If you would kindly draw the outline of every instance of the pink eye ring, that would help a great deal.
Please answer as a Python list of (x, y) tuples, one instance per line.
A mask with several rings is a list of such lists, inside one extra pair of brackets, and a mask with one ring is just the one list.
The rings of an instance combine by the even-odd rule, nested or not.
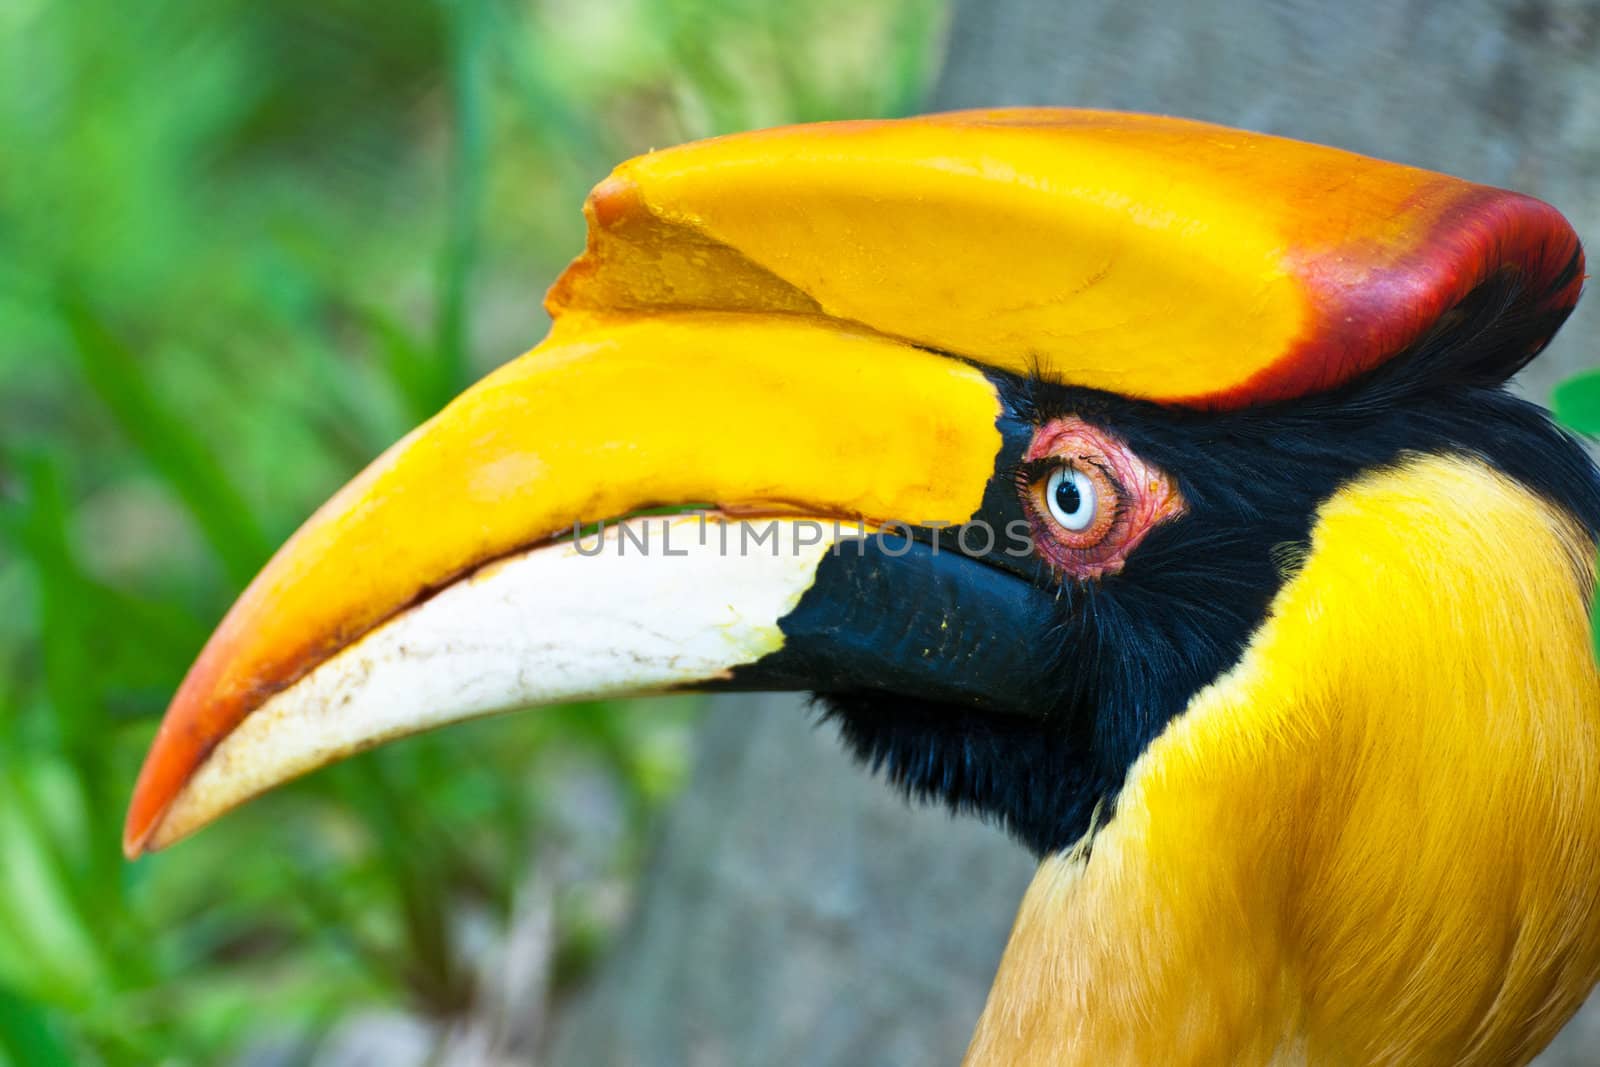
[(1128, 556), (1155, 525), (1184, 512), (1184, 501), (1165, 473), (1140, 457), (1120, 438), (1073, 415), (1050, 422), (1038, 430), (1025, 458), (1018, 485), (1033, 528), (1036, 550), (1059, 572), (1082, 580), (1120, 572)]

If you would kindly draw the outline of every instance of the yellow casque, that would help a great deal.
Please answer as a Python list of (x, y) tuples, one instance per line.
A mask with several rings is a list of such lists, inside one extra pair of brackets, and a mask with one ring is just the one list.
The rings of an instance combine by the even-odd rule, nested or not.
[(1009, 109), (961, 112), (894, 121), (826, 123), (733, 135), (654, 152), (622, 164), (589, 198), (590, 246), (553, 288), (547, 302), (553, 316), (575, 309), (711, 308), (827, 316), (1020, 373), (1167, 403), (1223, 409), (1284, 399), (1339, 384), (1387, 360), (1418, 339), (1476, 285), (1506, 269), (1525, 273), (1541, 309), (1575, 303), (1582, 270), (1552, 286), (1577, 256), (1577, 241), (1558, 211), (1533, 198), (1322, 146), (1180, 119), (1089, 110)]

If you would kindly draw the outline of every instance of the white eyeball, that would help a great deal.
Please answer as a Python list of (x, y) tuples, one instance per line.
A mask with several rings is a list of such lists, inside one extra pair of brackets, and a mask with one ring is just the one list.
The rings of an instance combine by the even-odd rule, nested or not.
[(1078, 533), (1087, 530), (1094, 522), (1098, 507), (1094, 482), (1081, 470), (1063, 466), (1051, 474), (1045, 488), (1045, 501), (1054, 520), (1067, 530)]

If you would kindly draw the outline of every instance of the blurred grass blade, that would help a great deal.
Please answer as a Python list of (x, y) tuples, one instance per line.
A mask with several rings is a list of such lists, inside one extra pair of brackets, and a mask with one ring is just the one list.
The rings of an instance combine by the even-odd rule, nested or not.
[(38, 624), (43, 643), (43, 677), (54, 715), (57, 736), (69, 750), (85, 749), (84, 756), (94, 756), (86, 744), (93, 736), (98, 715), (98, 694), (92, 682), (96, 675), (89, 654), (89, 605), (84, 594), (85, 578), (71, 548), (65, 495), (58, 469), (42, 456), (27, 456), (18, 462), (23, 498), (6, 528), (15, 535), (18, 548), (31, 561), (38, 600)]
[(374, 835), (386, 880), (396, 894), (405, 938), (404, 979), (429, 1013), (444, 1017), (470, 1006), (472, 994), (470, 979), (458, 965), (450, 930), (446, 878), (461, 861), (447, 835), (436, 825), (417, 818), (408, 801), (407, 791), (395, 783), (385, 769), (386, 753), (374, 753), (349, 765), (341, 777), (346, 797)]
[(146, 599), (106, 585), (91, 576), (72, 542), (73, 517), (57, 463), (42, 455), (16, 458), (18, 500), (0, 502), (0, 535), (28, 565), (36, 596), (36, 615), (45, 687), (53, 713), (54, 734), (70, 749), (82, 749), (82, 758), (95, 761), (103, 759), (107, 718), (160, 713), (175, 681), (209, 631), (177, 602)]
[(440, 405), (433, 354), (426, 345), (413, 338), (408, 330), (386, 311), (376, 306), (365, 306), (358, 309), (361, 318), (376, 339), (383, 358), (385, 377), (404, 403), (406, 414), (413, 425), (427, 419), (437, 412)]
[(571, 87), (558, 80), (546, 53), (551, 46), (542, 27), (518, 26), (502, 7), (491, 9), (496, 18), (492, 36), (498, 46), (496, 57), (507, 74), (525, 133), (546, 154), (546, 164), (560, 175), (564, 186), (578, 202), (595, 182), (611, 169), (621, 151), (606, 137), (598, 117), (588, 113), (572, 98)]
[[(103, 690), (107, 677), (105, 657), (95, 658), (93, 650), (107, 647), (96, 633), (102, 627), (128, 621), (128, 616), (107, 613), (97, 587), (87, 578), (71, 547), (67, 503), (58, 471), (46, 459), (31, 456), (20, 463), (24, 496), (17, 515), (9, 518), (5, 526), (32, 567), (36, 590), (44, 685), (52, 715), (49, 721), (55, 743), (72, 768), (71, 785), (80, 796), (76, 806), (90, 823), (89, 841), (80, 843), (74, 865), (35, 812), (30, 826), (47, 845), (49, 866), (56, 870), (78, 921), (87, 927), (95, 916), (107, 916), (121, 902), (115, 845), (120, 821), (120, 789), (108, 745)], [(9, 804), (20, 818), (29, 815), (26, 791), (13, 790)]]
[[(106, 864), (74, 862), (62, 853), (75, 849), (86, 836), (102, 846), (115, 841), (104, 834), (84, 834), (81, 820), (43, 807), (52, 799), (65, 800), (63, 807), (81, 812), (83, 804), (59, 794), (75, 784), (61, 780), (62, 761), (45, 762), (35, 758), (27, 772), (13, 761), (0, 768), (0, 930), (7, 945), (0, 959), (0, 984), (11, 983), (23, 994), (68, 1003), (80, 1003), (102, 987), (124, 961), (111, 959), (106, 951), (106, 919), (115, 916), (120, 903), (115, 874), (93, 869)], [(51, 798), (48, 777), (57, 777), (57, 796)]]
[(748, 88), (728, 67), (728, 54), (723, 41), (705, 32), (708, 22), (749, 32), (750, 6), (728, 0), (705, 0), (688, 6), (668, 0), (651, 0), (642, 11), (644, 27), (653, 39), (664, 43), (673, 59), (672, 70), (689, 75), (676, 78), (676, 91), (703, 108), (704, 119), (683, 115), (689, 133), (696, 137), (728, 133), (751, 126)]
[(72, 1067), (73, 1060), (44, 1009), (0, 985), (0, 1050), (4, 1051), (14, 1067)]
[(181, 500), (236, 586), (247, 584), (269, 555), (272, 547), (245, 502), (209, 448), (182, 417), (170, 409), (148, 384), (133, 352), (101, 320), (87, 301), (71, 290), (61, 300), (61, 311), (70, 329), (84, 374), (99, 400), (110, 410), (120, 427)]
[(942, 36), (941, 17), (945, 4), (940, 0), (900, 0), (896, 8), (889, 40), (888, 72), (883, 113), (894, 118), (918, 113), (924, 107), (938, 59), (944, 51), (937, 46), (936, 33)]
[(487, 0), (453, 0), (448, 9), (451, 44), (451, 83), (454, 126), (448, 232), (441, 268), (438, 330), (432, 412), (443, 406), (469, 383), (468, 354), (471, 345), (470, 326), (472, 282), (479, 253), (479, 236), (488, 172), (489, 13)]

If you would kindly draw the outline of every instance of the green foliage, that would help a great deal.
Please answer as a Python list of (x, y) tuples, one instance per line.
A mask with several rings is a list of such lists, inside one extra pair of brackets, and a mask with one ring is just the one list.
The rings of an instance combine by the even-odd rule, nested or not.
[(6, 1056), (2, 1062), (30, 1067), (70, 1067), (72, 1061), (63, 1043), (54, 1031), (51, 1021), (37, 1006), (0, 986), (0, 1052)]
[[(582, 877), (624, 886), (636, 867), (650, 814), (680, 777), (691, 705), (587, 706), (470, 725), (381, 750), (280, 791), (174, 851), (127, 866), (118, 851), (121, 816), (138, 763), (166, 701), (226, 604), (300, 519), (371, 457), (491, 365), (533, 344), (545, 329), (538, 294), (581, 243), (581, 196), (615, 161), (648, 147), (743, 126), (911, 110), (929, 77), (943, 0), (534, 0), (434, 0), (372, 5), (353, 0), (155, 0), (145, 2), (14, 0), (0, 13), (0, 513), (0, 825), (0, 1064), (216, 1063), (252, 1040), (315, 1033), (364, 1006), (403, 1006), (445, 1019), (472, 1009), (476, 981), (461, 936), (464, 913), (505, 921), (520, 882), (536, 862), (582, 844), (601, 856)], [(578, 975), (610, 920), (580, 906), (558, 910), (557, 977)], [(560, 782), (595, 777), (622, 813), (618, 827), (580, 830)]]
[(1558, 385), (1553, 394), (1552, 405), (1557, 417), (1568, 426), (1582, 433), (1593, 435), (1600, 434), (1600, 370), (1579, 374)]

